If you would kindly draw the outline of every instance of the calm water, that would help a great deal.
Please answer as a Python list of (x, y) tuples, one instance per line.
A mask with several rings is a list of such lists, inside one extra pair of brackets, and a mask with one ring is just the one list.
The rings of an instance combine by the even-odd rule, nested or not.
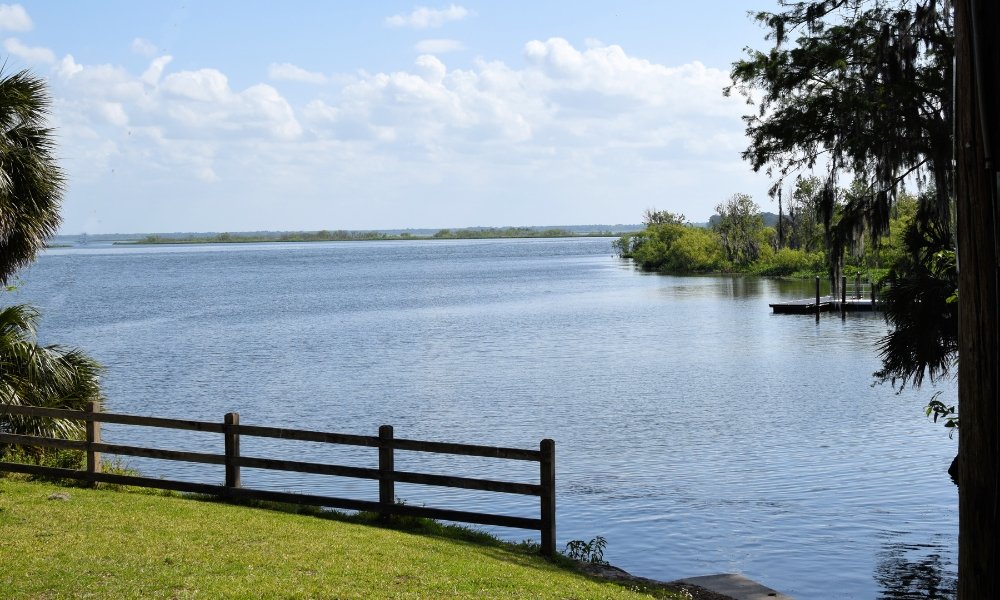
[[(642, 274), (613, 256), (609, 239), (551, 240), (340, 243), (155, 247), (96, 247), (49, 250), (22, 278), (22, 288), (3, 300), (34, 302), (44, 310), (43, 341), (83, 346), (105, 365), (109, 411), (214, 420), (237, 410), (243, 422), (375, 435), (379, 424), (394, 424), (397, 437), (530, 447), (546, 436), (557, 440), (558, 543), (602, 535), (608, 540), (606, 559), (638, 575), (662, 579), (736, 571), (799, 598), (950, 598), (956, 570), (957, 494), (945, 473), (957, 444), (921, 413), (933, 390), (897, 395), (889, 388), (870, 386), (877, 362), (872, 343), (887, 330), (878, 316), (813, 317), (771, 315), (767, 302), (811, 294), (801, 283), (724, 277), (671, 277)], [(536, 516), (531, 498), (399, 485), (396, 493), (408, 503)], [(375, 483), (244, 470), (244, 485), (377, 499)], [(529, 480), (538, 475), (526, 465), (419, 455), (397, 458), (397, 468)], [(245, 452), (373, 466), (374, 451), (244, 441)], [(106, 438), (164, 447), (217, 451), (222, 444), (211, 436), (108, 427)], [(218, 483), (223, 473), (216, 467), (130, 460), (145, 473)], [(510, 539), (530, 538), (531, 532), (500, 529)]]

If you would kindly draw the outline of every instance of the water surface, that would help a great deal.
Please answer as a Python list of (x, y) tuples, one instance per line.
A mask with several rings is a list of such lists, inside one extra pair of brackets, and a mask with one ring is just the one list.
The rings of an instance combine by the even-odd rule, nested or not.
[[(22, 275), (23, 286), (4, 300), (34, 302), (44, 310), (43, 341), (83, 346), (108, 367), (105, 386), (111, 411), (210, 420), (238, 410), (242, 422), (373, 435), (381, 423), (393, 424), (398, 437), (532, 448), (545, 436), (557, 440), (558, 543), (602, 535), (609, 541), (605, 559), (638, 575), (662, 579), (736, 571), (799, 598), (947, 598), (954, 585), (957, 529), (957, 494), (945, 473), (957, 444), (921, 413), (933, 390), (902, 393), (870, 384), (878, 363), (872, 344), (887, 331), (880, 317), (868, 315), (809, 317), (770, 314), (767, 302), (811, 295), (810, 284), (734, 277), (673, 277), (643, 274), (613, 256), (609, 239), (561, 239), (114, 247), (52, 249)], [(536, 516), (532, 498), (400, 485), (396, 493), (408, 503)], [(409, 454), (397, 459), (397, 468), (525, 481), (538, 476), (528, 465)], [(376, 483), (244, 470), (243, 485), (377, 498)], [(244, 440), (243, 453), (374, 466), (372, 450)], [(217, 483), (223, 479), (220, 468), (130, 460), (146, 473)], [(105, 438), (177, 448), (177, 433), (108, 427)], [(214, 436), (183, 434), (182, 449), (218, 451), (222, 443)], [(497, 529), (511, 540), (532, 537), (532, 532)]]

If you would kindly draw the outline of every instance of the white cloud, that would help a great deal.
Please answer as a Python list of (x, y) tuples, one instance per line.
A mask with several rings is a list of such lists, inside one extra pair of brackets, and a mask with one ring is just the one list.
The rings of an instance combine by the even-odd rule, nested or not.
[(672, 112), (689, 111), (697, 113), (731, 115), (738, 104), (722, 96), (720, 90), (729, 83), (728, 74), (722, 70), (707, 68), (698, 61), (676, 67), (669, 67), (630, 56), (619, 45), (595, 46), (581, 52), (562, 38), (553, 38), (544, 42), (535, 40), (525, 44), (524, 53), (531, 76), (538, 85), (551, 91), (564, 93), (564, 102), (576, 104), (571, 98), (576, 95), (581, 102), (606, 109), (606, 102), (634, 102), (649, 106), (669, 106)]
[(395, 28), (406, 27), (414, 29), (423, 29), (440, 27), (447, 22), (465, 19), (473, 13), (461, 6), (452, 4), (445, 8), (439, 9), (433, 9), (425, 7), (417, 7), (409, 14), (398, 14), (385, 18), (385, 25)]
[(581, 51), (559, 37), (546, 41), (530, 41), (525, 47), (526, 68), (513, 69), (501, 62), (478, 61), (472, 69), (450, 69), (434, 55), (420, 55), (410, 71), (360, 75), (359, 80), (344, 87), (338, 104), (311, 105), (303, 116), (321, 133), (325, 130), (338, 135), (371, 136), (382, 128), (392, 128), (394, 142), (425, 147), (465, 148), (464, 143), (532, 143), (505, 157), (534, 160), (534, 152), (563, 148), (584, 149), (595, 155), (616, 148), (666, 148), (676, 156), (687, 150), (704, 156), (722, 147), (703, 143), (735, 124), (737, 136), (742, 130), (739, 120), (743, 104), (723, 97), (720, 90), (729, 82), (727, 73), (695, 63), (672, 68), (627, 55), (621, 47), (597, 45)]
[(4, 47), (7, 52), (24, 60), (29, 63), (53, 64), (56, 60), (55, 55), (50, 49), (42, 47), (29, 47), (16, 38), (9, 38), (4, 41)]
[[(271, 64), (269, 81), (235, 89), (227, 74), (217, 69), (173, 70), (170, 56), (157, 56), (141, 74), (119, 66), (78, 64), (70, 54), (53, 63), (54, 116), (73, 181), (131, 191), (132, 198), (155, 193), (142, 191), (161, 185), (160, 197), (199, 196), (197, 185), (213, 184), (212, 198), (241, 198), (288, 208), (272, 217), (301, 212), (317, 216), (302, 227), (388, 227), (391, 223), (336, 221), (369, 205), (402, 206), (458, 194), (476, 200), (463, 209), (476, 222), (489, 223), (484, 202), (509, 207), (500, 190), (509, 190), (526, 211), (568, 197), (635, 204), (638, 216), (662, 186), (676, 185), (679, 194), (707, 194), (716, 184), (690, 174), (744, 170), (738, 154), (743, 145), (742, 100), (722, 97), (728, 73), (696, 63), (669, 67), (630, 55), (621, 46), (593, 43), (580, 47), (555, 38), (525, 44), (523, 65), (478, 59), (466, 68), (450, 68), (445, 57), (423, 52), (408, 68), (390, 72), (359, 72), (335, 79), (288, 64)], [(312, 97), (283, 96), (286, 81), (326, 82)], [(417, 209), (385, 210), (403, 226), (426, 224), (428, 217)], [(251, 213), (229, 204), (228, 219)], [(679, 205), (672, 209), (696, 216), (695, 210)], [(123, 186), (125, 172), (134, 173), (134, 182)], [(113, 168), (118, 179), (100, 183)], [(323, 213), (327, 206), (340, 206), (339, 212)], [(218, 224), (232, 230), (239, 222)]]
[(168, 55), (156, 58), (142, 75), (141, 80), (148, 85), (153, 86), (157, 85), (164, 70), (168, 64), (172, 61), (172, 57)]
[[(142, 173), (153, 181), (187, 177), (188, 181), (217, 182), (225, 179), (219, 167), (220, 155), (232, 155), (228, 148), (239, 148), (238, 152), (247, 151), (247, 144), (269, 145), (297, 139), (303, 131), (291, 106), (274, 87), (264, 84), (253, 85), (241, 91), (232, 89), (226, 74), (214, 69), (168, 72), (171, 56), (158, 56), (140, 76), (114, 65), (83, 65), (68, 54), (53, 66), (54, 117), (71, 166), (77, 165), (75, 179), (90, 184), (101, 181), (101, 173), (117, 172), (118, 186), (123, 172)], [(101, 144), (102, 151), (97, 153), (95, 143), (101, 139), (110, 143)]]
[(276, 64), (272, 63), (268, 69), (268, 75), (270, 79), (275, 80), (294, 81), (303, 83), (318, 84), (326, 83), (328, 79), (324, 74), (310, 71), (289, 63)]
[[(491, 152), (490, 148), (517, 142), (523, 146), (505, 150), (502, 159), (526, 164), (560, 152), (580, 152), (594, 156), (610, 152), (642, 152), (644, 156), (663, 155), (678, 156), (686, 152), (704, 155), (732, 147), (720, 141), (738, 139), (742, 127), (732, 128), (743, 108), (738, 100), (722, 98), (720, 90), (728, 82), (727, 73), (695, 63), (672, 68), (629, 55), (619, 46), (594, 43), (580, 50), (561, 38), (530, 42), (524, 46), (525, 68), (513, 69), (502, 62), (478, 60), (471, 69), (451, 69), (434, 54), (421, 54), (408, 71), (372, 74), (361, 71), (348, 80), (338, 80), (339, 93), (324, 100), (308, 100), (296, 109), (273, 85), (258, 84), (241, 91), (232, 89), (227, 75), (215, 68), (166, 73), (171, 57), (157, 57), (139, 77), (109, 65), (82, 66), (68, 55), (54, 68), (65, 79), (73, 82), (72, 93), (79, 111), (105, 123), (134, 128), (149, 124), (162, 128), (158, 143), (168, 144), (181, 139), (216, 139), (215, 146), (224, 146), (230, 140), (299, 140), (307, 128), (313, 139), (349, 140), (380, 145), (382, 152), (406, 154), (420, 148), (434, 155)], [(327, 77), (287, 63), (270, 65), (269, 76), (276, 81), (335, 82)]]
[(63, 77), (70, 77), (82, 71), (83, 67), (75, 62), (73, 55), (66, 54), (59, 62), (56, 68), (57, 74)]
[(98, 110), (104, 120), (108, 123), (120, 127), (127, 126), (129, 119), (122, 104), (113, 102), (106, 102), (99, 105)]
[(212, 168), (207, 166), (204, 166), (196, 169), (195, 173), (199, 180), (209, 183), (214, 183), (220, 180), (219, 176), (215, 172)]
[(28, 31), (32, 29), (33, 24), (29, 16), (25, 10), (21, 5), (17, 4), (12, 5), (0, 4), (0, 29), (15, 31)]
[(124, 68), (108, 64), (100, 65), (84, 65), (77, 63), (72, 55), (66, 55), (57, 64), (54, 70), (70, 93), (67, 95), (75, 102), (82, 103), (102, 101), (121, 102), (124, 106), (142, 105), (148, 101), (142, 81), (131, 74)]
[(135, 53), (148, 58), (153, 58), (159, 51), (155, 44), (145, 39), (137, 37), (131, 43), (131, 50)]
[(429, 82), (435, 84), (441, 84), (447, 72), (447, 68), (437, 57), (430, 55), (421, 55), (416, 59), (415, 64), (416, 69), (419, 75)]
[(415, 46), (415, 49), (422, 54), (443, 54), (465, 50), (464, 44), (458, 40), (446, 39), (427, 39), (419, 41)]
[(338, 109), (330, 106), (321, 100), (313, 100), (306, 105), (303, 112), (308, 119), (319, 122), (334, 122), (337, 120), (339, 113)]
[(202, 69), (195, 71), (184, 71), (167, 75), (160, 88), (168, 94), (176, 96), (186, 100), (192, 100), (204, 103), (224, 102), (229, 99), (232, 93), (228, 84), (228, 78), (222, 73), (215, 69)]
[(196, 71), (183, 71), (167, 75), (158, 87), (158, 99), (167, 117), (184, 129), (185, 134), (200, 137), (224, 134), (254, 137), (256, 132), (265, 132), (270, 136), (281, 139), (291, 139), (301, 134), (302, 130), (291, 107), (274, 87), (264, 84), (257, 84), (241, 92), (231, 90), (227, 77), (216, 69), (201, 69)]
[(244, 112), (261, 121), (263, 127), (277, 137), (283, 139), (293, 139), (301, 135), (302, 129), (295, 116), (293, 109), (274, 87), (264, 84), (258, 84), (248, 89), (240, 95), (241, 107)]

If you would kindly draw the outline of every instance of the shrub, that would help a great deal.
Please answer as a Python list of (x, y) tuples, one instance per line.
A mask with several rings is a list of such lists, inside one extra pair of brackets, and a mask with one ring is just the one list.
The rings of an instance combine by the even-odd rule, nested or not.
[(796, 249), (782, 248), (765, 260), (759, 261), (754, 267), (755, 274), (769, 276), (788, 276), (796, 273), (821, 271), (824, 267), (824, 261), (822, 252), (808, 252)]
[(566, 547), (563, 553), (569, 558), (574, 560), (596, 564), (608, 564), (603, 559), (604, 553), (607, 543), (606, 539), (601, 536), (598, 536), (587, 542), (580, 540), (573, 540), (567, 543)]

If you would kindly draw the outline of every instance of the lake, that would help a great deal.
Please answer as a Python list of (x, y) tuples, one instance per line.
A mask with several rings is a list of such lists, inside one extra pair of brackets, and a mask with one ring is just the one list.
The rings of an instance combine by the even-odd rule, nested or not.
[[(868, 314), (810, 316), (772, 315), (767, 302), (811, 295), (811, 283), (737, 277), (678, 277), (643, 274), (612, 254), (611, 239), (563, 239), (162, 246), (89, 246), (49, 250), (21, 276), (20, 288), (3, 301), (36, 303), (43, 311), (41, 341), (82, 346), (104, 364), (108, 411), (219, 421), (226, 412), (239, 411), (243, 423), (375, 435), (380, 424), (394, 424), (396, 437), (534, 448), (543, 437), (557, 440), (558, 547), (573, 539), (607, 538), (606, 560), (637, 575), (665, 580), (721, 572), (738, 572), (800, 599), (953, 597), (957, 552), (957, 491), (945, 472), (958, 446), (942, 426), (925, 418), (922, 410), (936, 389), (954, 399), (956, 383), (897, 394), (887, 386), (871, 386), (879, 364), (873, 345), (888, 330), (880, 316)], [(537, 516), (537, 499), (400, 485), (396, 494), (410, 504)], [(243, 470), (243, 485), (378, 499), (375, 482)], [(527, 465), (410, 455), (398, 467), (500, 479), (538, 477)], [(244, 440), (243, 452), (372, 466), (371, 451)], [(217, 452), (218, 437), (171, 433), (107, 427), (106, 439)], [(142, 472), (219, 484), (221, 468), (131, 459)], [(538, 533), (497, 528), (501, 536), (518, 541)]]

